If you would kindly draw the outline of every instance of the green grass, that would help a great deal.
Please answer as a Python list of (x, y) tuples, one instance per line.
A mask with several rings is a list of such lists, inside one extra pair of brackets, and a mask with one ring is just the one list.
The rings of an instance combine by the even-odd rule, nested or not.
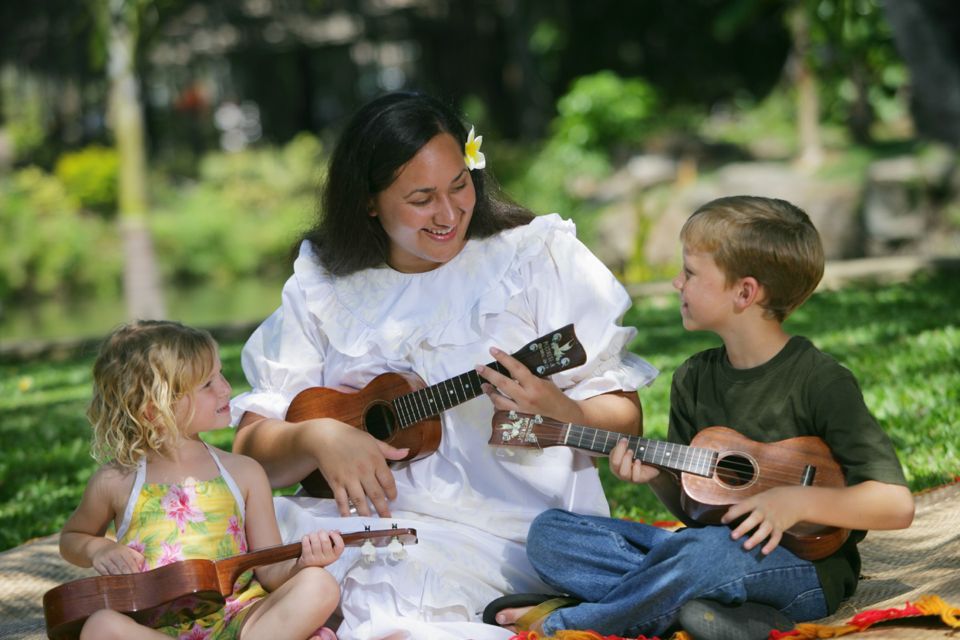
[[(908, 283), (882, 286), (862, 285), (841, 290), (819, 292), (787, 322), (789, 332), (805, 335), (852, 370), (860, 381), (868, 404), (893, 439), (912, 489), (919, 490), (951, 481), (960, 474), (960, 308), (960, 281), (953, 272), (919, 277)], [(83, 415), (90, 392), (90, 369), (94, 353), (88, 351), (65, 361), (38, 361), (27, 363), (0, 363), (0, 550), (15, 546), (28, 539), (57, 531), (76, 504), (95, 465), (88, 453), (89, 428)], [(641, 391), (647, 436), (657, 438), (666, 434), (670, 375), (693, 352), (719, 344), (712, 334), (684, 332), (674, 298), (639, 301), (624, 320), (640, 329), (632, 348), (663, 372), (651, 387)], [(615, 515), (649, 520), (671, 519), (646, 487), (616, 481), (601, 462), (602, 477)], [(229, 342), (222, 345), (223, 370), (237, 393), (248, 388), (239, 366), (241, 343)], [(209, 433), (210, 442), (229, 449), (232, 430)]]

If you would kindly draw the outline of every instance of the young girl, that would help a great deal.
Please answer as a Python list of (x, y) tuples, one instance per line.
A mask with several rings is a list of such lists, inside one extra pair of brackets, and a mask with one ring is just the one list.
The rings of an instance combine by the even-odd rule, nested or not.
[[(281, 543), (269, 484), (262, 468), (252, 459), (215, 449), (200, 440), (199, 433), (229, 426), (231, 387), (222, 374), (216, 343), (207, 332), (172, 322), (140, 321), (119, 328), (105, 342), (94, 365), (94, 392), (88, 414), (94, 430), (93, 456), (105, 464), (91, 477), (81, 502), (64, 527), (59, 547), (64, 558), (78, 566), (93, 567), (101, 574), (130, 574), (188, 559), (217, 559)], [(339, 585), (323, 567), (337, 559), (343, 551), (343, 540), (338, 532), (319, 531), (303, 536), (300, 558), (242, 573), (222, 609), (199, 620), (180, 619), (154, 631), (108, 608), (91, 615), (82, 629), (81, 639), (94, 638), (275, 638), (336, 640), (332, 630), (320, 628), (338, 605)], [(111, 521), (116, 526), (116, 542), (104, 535)]]

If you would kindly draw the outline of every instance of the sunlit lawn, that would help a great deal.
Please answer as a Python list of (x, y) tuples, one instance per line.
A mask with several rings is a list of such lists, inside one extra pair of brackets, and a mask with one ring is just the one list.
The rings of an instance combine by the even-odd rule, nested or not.
[[(945, 483), (960, 475), (960, 313), (960, 282), (954, 272), (920, 277), (908, 284), (854, 287), (834, 292), (819, 292), (787, 322), (790, 332), (805, 335), (847, 365), (860, 380), (867, 402), (894, 441), (914, 491)], [(65, 361), (39, 361), (18, 364), (0, 363), (0, 549), (10, 548), (30, 538), (56, 532), (75, 505), (95, 465), (87, 453), (89, 432), (84, 413), (90, 390), (90, 367), (94, 353), (88, 351)], [(640, 301), (625, 319), (640, 330), (632, 349), (656, 365), (662, 373), (650, 388), (641, 391), (647, 435), (656, 438), (666, 434), (670, 374), (690, 353), (718, 344), (714, 335), (687, 333), (681, 328), (675, 298)], [(615, 515), (649, 520), (671, 519), (646, 488), (613, 480), (602, 462), (600, 466)], [(239, 364), (241, 342), (222, 344), (224, 371), (237, 393), (247, 388)], [(229, 448), (233, 432), (225, 430), (210, 435), (211, 442)]]

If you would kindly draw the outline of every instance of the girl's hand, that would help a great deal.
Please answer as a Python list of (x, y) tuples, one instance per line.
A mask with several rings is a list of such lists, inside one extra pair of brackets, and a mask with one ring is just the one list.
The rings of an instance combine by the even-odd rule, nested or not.
[(576, 401), (568, 397), (551, 380), (538, 378), (522, 363), (508, 354), (496, 348), (491, 348), (490, 353), (508, 372), (510, 376), (504, 375), (489, 367), (482, 365), (476, 367), (477, 373), (489, 383), (481, 386), (491, 399), (497, 410), (512, 410), (525, 413), (545, 415), (559, 420), (578, 423), (583, 421), (583, 413)]
[(302, 552), (297, 564), (301, 567), (314, 566), (324, 567), (334, 562), (342, 553), (344, 549), (344, 544), (340, 531), (331, 531), (319, 530), (302, 537)]
[[(400, 460), (408, 454), (408, 449), (398, 449), (375, 438), (365, 431), (337, 421), (327, 420), (324, 428), (339, 430), (320, 448), (317, 456), (319, 469), (332, 490), (341, 516), (346, 517), (355, 513), (362, 516), (371, 516), (370, 503), (381, 517), (390, 517), (389, 502), (397, 497), (396, 483), (386, 460)], [(351, 512), (351, 507), (355, 507), (355, 512)]]
[(779, 545), (784, 532), (801, 520), (799, 508), (803, 503), (802, 487), (776, 487), (753, 496), (731, 507), (720, 520), (724, 524), (729, 524), (743, 517), (731, 533), (732, 539), (737, 540), (754, 531), (743, 544), (744, 550), (750, 550), (767, 540), (760, 551), (767, 556)]
[(95, 552), (91, 559), (92, 566), (100, 575), (117, 575), (137, 573), (141, 572), (146, 564), (143, 555), (131, 548), (115, 542), (111, 542)]
[(634, 451), (628, 449), (628, 440), (624, 437), (616, 444), (609, 457), (609, 467), (614, 476), (622, 480), (635, 483), (644, 483), (648, 482), (659, 474), (659, 470), (654, 467), (642, 464), (639, 459), (634, 459)]

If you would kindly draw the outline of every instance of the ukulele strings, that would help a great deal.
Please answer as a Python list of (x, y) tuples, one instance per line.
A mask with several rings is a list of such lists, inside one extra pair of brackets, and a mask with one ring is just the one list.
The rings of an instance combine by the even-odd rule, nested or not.
[[(808, 465), (806, 463), (778, 462), (780, 471), (769, 469), (760, 470), (757, 465), (738, 461), (737, 457), (747, 457), (744, 453), (732, 450), (723, 452), (728, 456), (715, 462), (710, 466), (719, 479), (734, 485), (743, 484), (743, 477), (759, 476), (761, 480), (778, 486), (799, 485), (804, 471)], [(568, 446), (565, 437), (559, 433), (560, 427), (556, 427), (548, 433), (541, 433), (542, 428), (549, 425), (540, 424), (536, 431), (536, 442), (538, 447), (555, 445)], [(664, 444), (717, 454), (721, 453), (713, 449), (668, 443)], [(597, 430), (598, 434), (621, 436), (618, 434)], [(681, 454), (674, 461), (684, 458), (687, 454)], [(652, 444), (661, 442), (651, 440)], [(635, 450), (634, 459), (638, 457)], [(601, 452), (608, 454), (609, 450)], [(623, 438), (618, 437), (617, 441)]]

